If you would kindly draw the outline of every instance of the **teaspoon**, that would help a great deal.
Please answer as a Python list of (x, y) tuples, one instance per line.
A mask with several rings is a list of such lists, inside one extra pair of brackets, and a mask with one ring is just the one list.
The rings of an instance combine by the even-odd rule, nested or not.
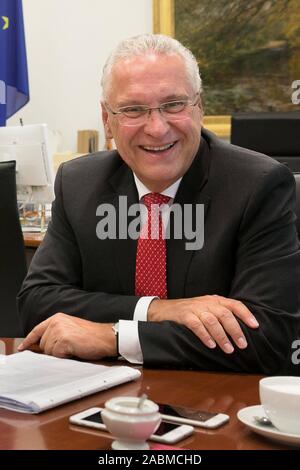
[(143, 396), (140, 396), (137, 406), (137, 408), (142, 409), (142, 408), (144, 401), (149, 397), (145, 394), (141, 395)]
[(254, 416), (254, 419), (256, 423), (262, 425), (267, 426), (271, 426), (273, 425), (270, 419), (265, 416)]

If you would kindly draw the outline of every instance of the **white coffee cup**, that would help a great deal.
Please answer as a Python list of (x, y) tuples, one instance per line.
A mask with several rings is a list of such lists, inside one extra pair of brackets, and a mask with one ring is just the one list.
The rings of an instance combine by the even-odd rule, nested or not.
[(288, 376), (277, 376), (260, 379), (259, 386), (260, 399), (266, 414), (278, 430), (291, 434), (300, 434), (300, 377)]
[(132, 450), (134, 449), (145, 450), (149, 449), (149, 445), (145, 442), (158, 427), (161, 421), (161, 416), (158, 410), (158, 405), (148, 399), (142, 400), (138, 397), (116, 397), (109, 400), (105, 403), (105, 408), (101, 413), (103, 421), (107, 428), (116, 439), (112, 444), (112, 448), (116, 450)]

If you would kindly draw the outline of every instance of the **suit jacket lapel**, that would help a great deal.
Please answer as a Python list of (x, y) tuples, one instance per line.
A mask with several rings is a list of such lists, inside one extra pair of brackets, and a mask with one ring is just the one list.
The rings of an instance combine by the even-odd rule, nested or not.
[[(183, 177), (174, 201), (182, 206), (182, 215), (184, 204), (191, 204), (193, 211), (193, 220), (195, 220), (195, 212), (196, 204), (204, 204), (204, 215), (206, 215), (210, 200), (210, 196), (205, 193), (205, 187), (208, 177), (210, 158), (209, 146), (204, 138), (201, 138), (201, 143), (197, 154), (191, 166), (187, 172)], [(168, 298), (181, 298), (185, 297), (185, 289), (186, 281), (190, 264), (195, 251), (186, 249), (186, 242), (190, 242), (184, 235), (184, 226), (182, 239), (175, 239), (171, 237), (167, 242), (167, 264)]]
[[(135, 289), (135, 264), (137, 244), (137, 240), (132, 239), (127, 236), (123, 239), (119, 239), (119, 223), (120, 217), (127, 217), (127, 221), (126, 228), (135, 217), (129, 217), (127, 211), (130, 206), (138, 203), (138, 195), (132, 172), (124, 163), (121, 166), (109, 181), (114, 190), (114, 196), (112, 200), (112, 203), (115, 207), (117, 215), (117, 238), (114, 242), (114, 254), (117, 271), (123, 291), (125, 295), (134, 295)], [(123, 200), (122, 204), (128, 203), (127, 204), (126, 210), (121, 209), (121, 215), (119, 209), (120, 197), (121, 195)], [(125, 195), (127, 199), (123, 199)]]

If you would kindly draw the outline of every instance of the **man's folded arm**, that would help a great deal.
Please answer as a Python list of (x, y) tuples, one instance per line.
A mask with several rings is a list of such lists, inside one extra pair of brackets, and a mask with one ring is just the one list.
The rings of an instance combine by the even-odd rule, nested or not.
[[(100, 291), (88, 291), (83, 288), (82, 261), (79, 247), (74, 232), (64, 208), (62, 184), (62, 165), (58, 171), (55, 186), (56, 198), (52, 207), (52, 218), (43, 242), (37, 251), (32, 261), (26, 278), (17, 299), (21, 320), (25, 334), (29, 333), (34, 326), (56, 313), (61, 312), (89, 320), (105, 323), (115, 322), (121, 319), (132, 319), (139, 297), (117, 294)], [(100, 272), (102, 268), (100, 264), (97, 268)]]
[[(296, 337), (297, 326), (295, 321), (294, 335), (291, 327), (286, 325), (286, 321), (283, 316), (277, 321), (276, 328), (270, 332), (273, 327), (271, 318), (274, 313), (265, 311), (263, 315), (270, 315), (270, 321), (256, 329), (248, 328), (240, 322), (241, 327), (247, 340), (248, 345), (246, 349), (235, 348), (233, 353), (227, 354), (218, 347), (211, 349), (207, 347), (185, 326), (170, 321), (158, 322), (139, 322), (139, 336), (143, 357), (143, 363), (145, 367), (176, 369), (220, 370), (236, 372), (255, 373), (261, 373), (269, 375), (289, 373), (292, 367), (291, 358), (293, 351), (291, 346)], [(256, 317), (260, 317), (257, 310), (248, 303), (249, 308), (253, 311)]]
[(300, 261), (299, 244), (294, 223), (294, 192), (293, 177), (285, 167), (277, 164), (270, 173), (265, 174), (255, 189), (242, 218), (237, 244), (236, 269), (228, 297), (242, 301), (257, 319), (260, 328), (254, 329), (250, 328), (237, 318), (248, 343), (247, 349), (236, 348), (232, 354), (226, 354), (218, 347), (209, 350), (187, 327), (173, 322), (147, 323), (139, 322), (139, 334), (145, 366), (155, 367), (194, 368), (206, 370), (221, 370), (251, 372), (261, 372), (266, 374), (285, 373), (291, 366), (292, 347), (293, 341), (300, 338)]

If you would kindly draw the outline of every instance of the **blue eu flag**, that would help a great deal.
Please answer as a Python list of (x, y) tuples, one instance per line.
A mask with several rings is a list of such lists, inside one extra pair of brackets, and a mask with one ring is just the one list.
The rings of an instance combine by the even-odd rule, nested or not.
[(24, 30), (22, 4), (22, 0), (0, 0), (0, 126), (6, 126), (6, 120), (14, 114), (29, 101), (29, 91), (27, 67), (26, 52)]

